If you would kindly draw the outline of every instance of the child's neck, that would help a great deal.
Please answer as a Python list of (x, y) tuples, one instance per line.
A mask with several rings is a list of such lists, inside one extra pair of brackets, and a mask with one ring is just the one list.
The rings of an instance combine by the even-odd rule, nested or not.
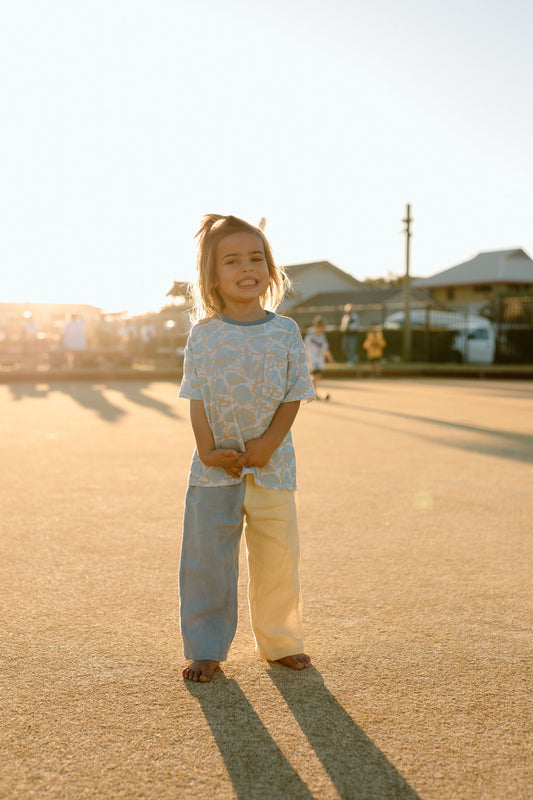
[(222, 312), (225, 317), (241, 322), (252, 322), (262, 318), (265, 316), (266, 312), (259, 304), (249, 304), (230, 303), (232, 302), (226, 304)]

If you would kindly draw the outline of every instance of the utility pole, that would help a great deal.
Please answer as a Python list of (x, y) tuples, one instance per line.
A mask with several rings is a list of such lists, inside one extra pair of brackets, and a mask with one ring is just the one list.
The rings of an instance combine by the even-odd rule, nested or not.
[(403, 337), (403, 360), (408, 363), (411, 358), (411, 333), (410, 310), (410, 241), (412, 236), (411, 229), (411, 224), (414, 220), (411, 216), (411, 205), (407, 203), (406, 210), (406, 217), (401, 221), (405, 223), (406, 244), (405, 251), (405, 273), (403, 283), (404, 326)]

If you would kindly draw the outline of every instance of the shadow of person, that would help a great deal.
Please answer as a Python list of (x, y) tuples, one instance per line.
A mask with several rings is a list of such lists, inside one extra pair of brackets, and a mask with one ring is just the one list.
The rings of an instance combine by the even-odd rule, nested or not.
[(68, 395), (81, 406), (96, 413), (102, 419), (108, 422), (118, 422), (127, 412), (109, 401), (105, 396), (103, 390), (100, 386), (85, 382), (73, 383), (59, 383), (54, 386), (54, 390)]
[(150, 388), (150, 382), (123, 382), (112, 382), (107, 384), (108, 388), (122, 392), (125, 398), (134, 403), (151, 409), (167, 416), (173, 419), (179, 419), (178, 415), (171, 406), (167, 403), (144, 393), (144, 390)]
[(226, 678), (222, 670), (218, 668), (209, 684), (185, 681), (186, 688), (199, 703), (215, 739), (231, 779), (237, 797), (241, 800), (287, 800), (313, 800), (313, 796), (273, 739), (235, 680)]
[[(387, 409), (378, 409), (362, 406), (352, 406), (352, 408), (382, 416), (393, 417), (413, 422), (417, 425), (417, 429), (404, 430), (405, 433), (415, 438), (476, 453), (480, 453), (530, 463), (533, 459), (533, 436), (522, 431), (516, 432), (462, 423), (453, 419), (445, 420), (418, 415)], [(475, 434), (478, 438), (474, 439), (470, 438), (459, 439), (451, 438), (446, 435), (446, 430), (451, 430), (456, 433), (464, 432), (468, 435)], [(370, 422), (365, 423), (383, 430), (397, 430), (393, 427)], [(443, 430), (442, 436), (429, 433), (432, 428)], [(424, 429), (424, 423), (432, 427)]]
[(22, 383), (16, 383), (8, 384), (8, 388), (10, 392), (12, 400), (19, 401), (26, 397), (44, 399), (48, 397), (49, 391), (49, 387), (45, 381), (42, 385), (20, 382)]
[(342, 800), (420, 800), (419, 797), (381, 751), (359, 727), (326, 687), (320, 673), (313, 667), (297, 673), (292, 672), (281, 665), (271, 664), (268, 673), (274, 684), (283, 697), (333, 783)]

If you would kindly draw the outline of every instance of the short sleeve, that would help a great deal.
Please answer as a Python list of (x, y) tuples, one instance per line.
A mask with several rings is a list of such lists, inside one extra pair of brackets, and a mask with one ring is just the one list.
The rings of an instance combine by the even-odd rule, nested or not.
[(315, 395), (309, 371), (304, 344), (296, 323), (293, 323), (293, 328), (291, 332), (291, 339), (289, 351), (289, 357), (287, 381), (287, 392), (282, 402), (305, 401), (307, 402), (315, 399)]
[(198, 376), (195, 362), (193, 342), (192, 343), (190, 334), (184, 355), (183, 372), (183, 376), (178, 394), (179, 398), (196, 399), (202, 400), (202, 396), (200, 388), (200, 382)]

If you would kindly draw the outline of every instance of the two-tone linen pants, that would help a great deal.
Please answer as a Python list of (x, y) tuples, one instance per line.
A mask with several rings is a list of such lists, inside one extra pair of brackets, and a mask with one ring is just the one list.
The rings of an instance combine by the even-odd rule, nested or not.
[(264, 658), (274, 660), (303, 651), (302, 606), (299, 573), (299, 538), (294, 491), (269, 489), (256, 485), (253, 475), (247, 473), (242, 483), (220, 487), (189, 487), (186, 494), (180, 568), (180, 617), (185, 658), (222, 661), (226, 658), (237, 627), (238, 605), (239, 546), (244, 523), (249, 576), (248, 595), (251, 623), (257, 649)]

